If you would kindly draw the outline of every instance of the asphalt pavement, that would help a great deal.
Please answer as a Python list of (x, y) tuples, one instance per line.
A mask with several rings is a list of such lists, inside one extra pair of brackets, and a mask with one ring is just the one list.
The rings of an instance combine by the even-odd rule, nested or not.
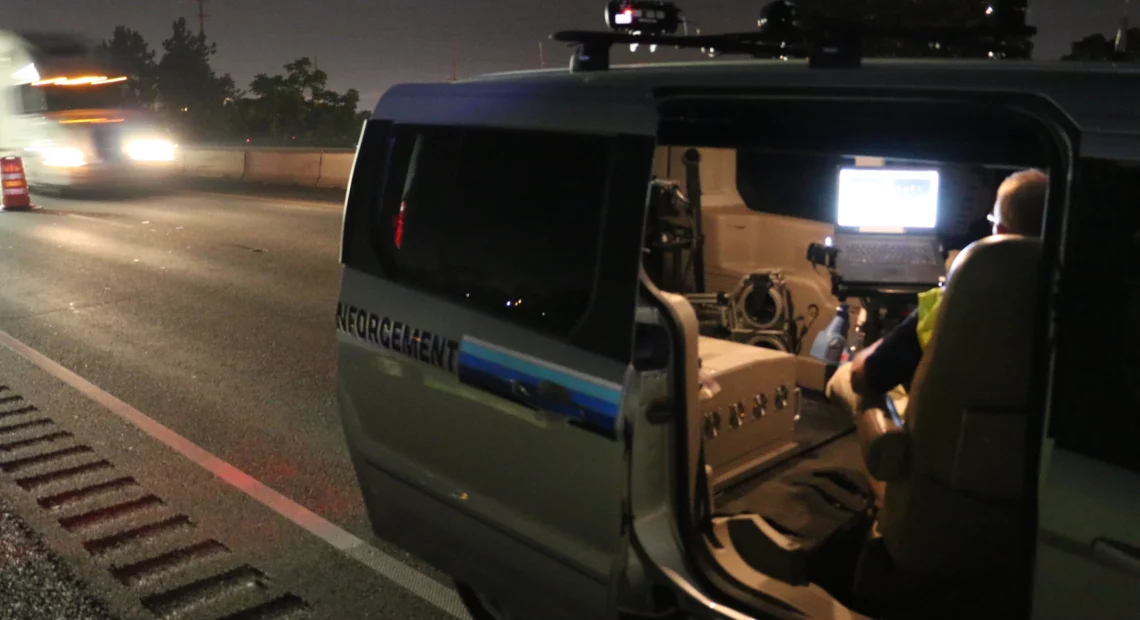
[[(28, 212), (0, 212), (0, 329), (39, 354), (277, 492), (372, 545), (384, 560), (369, 567), (247, 497), (234, 482), (221, 480), (129, 424), (83, 394), (9, 350), (0, 355), (0, 381), (63, 426), (69, 439), (93, 445), (109, 460), (213, 532), (226, 548), (258, 558), (257, 569), (277, 567), (283, 591), (302, 592), (313, 617), (440, 618), (455, 617), (391, 580), (374, 565), (395, 562), (433, 585), (448, 584), (447, 578), (398, 549), (372, 538), (345, 447), (335, 404), (335, 306), (339, 282), (338, 245), (341, 222), (340, 203), (224, 194), (176, 192), (162, 195), (77, 200), (34, 196), (38, 209)], [(32, 524), (51, 530), (55, 520), (31, 516)], [(63, 534), (57, 547), (66, 550), (79, 543)], [(19, 487), (0, 481), (0, 495)], [(323, 611), (313, 600), (338, 607)], [(24, 511), (36, 512), (35, 502), (27, 501)], [(81, 564), (86, 556), (76, 551), (72, 560)]]

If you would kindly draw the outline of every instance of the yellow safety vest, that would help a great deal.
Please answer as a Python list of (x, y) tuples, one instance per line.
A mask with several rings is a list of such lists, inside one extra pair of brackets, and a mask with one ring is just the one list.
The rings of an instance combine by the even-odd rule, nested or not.
[(916, 334), (921, 348), (925, 350), (932, 337), (935, 324), (943, 295), (943, 288), (935, 288), (919, 294), (918, 299)]

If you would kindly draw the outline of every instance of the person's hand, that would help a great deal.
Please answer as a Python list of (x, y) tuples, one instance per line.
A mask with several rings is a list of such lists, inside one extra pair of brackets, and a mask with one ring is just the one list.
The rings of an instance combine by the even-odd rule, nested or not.
[(867, 357), (871, 355), (878, 347), (882, 342), (881, 338), (870, 345), (862, 349), (851, 361), (850, 380), (851, 387), (855, 393), (862, 395), (868, 395), (869, 387), (866, 382), (865, 377), (865, 364)]
[(827, 384), (825, 390), (825, 394), (829, 401), (852, 417), (859, 409), (862, 399), (859, 393), (853, 388), (852, 377), (853, 363), (846, 363), (839, 366)]

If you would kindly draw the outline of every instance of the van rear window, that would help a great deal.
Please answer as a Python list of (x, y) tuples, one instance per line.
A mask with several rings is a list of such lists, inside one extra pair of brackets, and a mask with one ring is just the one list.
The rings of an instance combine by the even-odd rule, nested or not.
[(523, 325), (562, 337), (569, 337), (590, 306), (595, 280), (613, 142), (613, 137), (494, 129), (398, 126), (395, 133), (390, 167), (381, 197), (379, 217), (374, 226), (374, 244), (382, 258), (386, 276)]

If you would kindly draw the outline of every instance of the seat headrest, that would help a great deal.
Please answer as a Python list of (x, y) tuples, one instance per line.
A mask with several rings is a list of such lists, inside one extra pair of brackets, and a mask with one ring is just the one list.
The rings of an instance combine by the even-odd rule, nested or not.
[(985, 263), (985, 273), (1001, 278), (1004, 274), (1028, 267), (1035, 269), (1039, 267), (1041, 255), (1041, 242), (1040, 238), (1017, 235), (991, 235), (969, 245), (960, 252), (951, 266), (947, 279), (947, 287), (951, 286), (956, 278), (966, 277), (972, 286), (976, 286), (975, 281), (979, 278), (983, 281), (988, 281), (984, 274), (958, 275), (969, 263), (976, 269), (980, 264)]

